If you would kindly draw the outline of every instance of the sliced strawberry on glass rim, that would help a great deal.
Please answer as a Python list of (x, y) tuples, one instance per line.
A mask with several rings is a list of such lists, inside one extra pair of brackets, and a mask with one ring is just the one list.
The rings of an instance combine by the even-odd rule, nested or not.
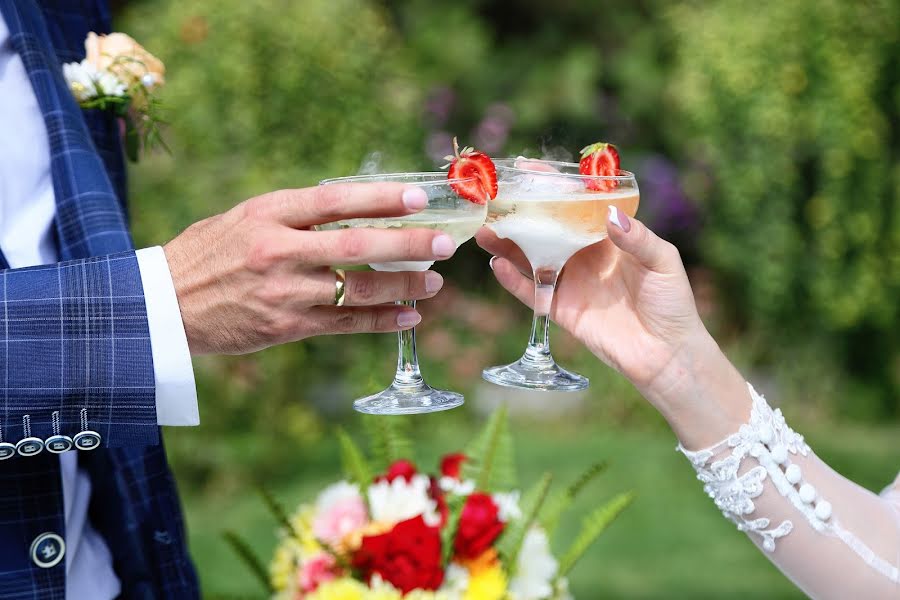
[[(581, 150), (581, 159), (579, 165), (579, 171), (581, 175), (604, 177), (613, 177), (618, 174), (620, 163), (618, 152), (614, 145), (604, 142), (599, 142), (587, 146)], [(586, 179), (585, 184), (588, 189), (599, 191), (610, 191), (617, 186), (617, 181), (601, 179)]]
[(450, 162), (444, 168), (449, 167), (448, 179), (457, 179), (466, 180), (451, 183), (451, 188), (460, 196), (476, 204), (485, 204), (488, 199), (494, 199), (498, 191), (498, 185), (495, 165), (487, 155), (470, 147), (465, 147), (460, 152), (457, 140), (454, 136), (453, 142), (454, 154), (444, 158)]

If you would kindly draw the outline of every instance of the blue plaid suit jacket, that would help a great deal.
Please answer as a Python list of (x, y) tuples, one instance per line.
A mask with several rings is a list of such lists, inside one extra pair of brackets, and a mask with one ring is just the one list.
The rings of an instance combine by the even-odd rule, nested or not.
[[(82, 60), (87, 32), (109, 32), (110, 16), (104, 0), (0, 0), (0, 11), (9, 29), (12, 46), (21, 56), (45, 120), (50, 144), (52, 176), (57, 206), (54, 230), (62, 263), (16, 270), (0, 263), (0, 420), (3, 441), (15, 443), (25, 435), (23, 417), (30, 416), (31, 435), (43, 439), (52, 435), (51, 414), (59, 411), (61, 433), (71, 436), (81, 431), (80, 412), (87, 409), (88, 428), (102, 435), (102, 448), (80, 453), (79, 463), (90, 472), (93, 488), (90, 518), (111, 549), (125, 598), (196, 598), (199, 594), (196, 576), (188, 555), (177, 492), (167, 464), (156, 419), (154, 375), (143, 288), (127, 224), (125, 204), (125, 173), (117, 123), (111, 115), (97, 111), (80, 111), (61, 75), (61, 63)], [(50, 568), (39, 568), (30, 560), (30, 543), (43, 532), (53, 532), (66, 537), (59, 459), (46, 451), (33, 457), (15, 456), (0, 463), (0, 599), (65, 597), (65, 560)]]

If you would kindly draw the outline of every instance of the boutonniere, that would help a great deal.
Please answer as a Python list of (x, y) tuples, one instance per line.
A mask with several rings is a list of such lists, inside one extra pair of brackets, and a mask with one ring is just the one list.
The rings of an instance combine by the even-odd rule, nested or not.
[(125, 121), (125, 154), (136, 163), (141, 151), (148, 151), (157, 145), (169, 151), (161, 136), (160, 102), (154, 95), (165, 82), (165, 68), (162, 62), (147, 51), (131, 37), (122, 33), (100, 35), (90, 32), (85, 42), (86, 56), (84, 60), (63, 65), (63, 73), (69, 87), (82, 109), (109, 110)]

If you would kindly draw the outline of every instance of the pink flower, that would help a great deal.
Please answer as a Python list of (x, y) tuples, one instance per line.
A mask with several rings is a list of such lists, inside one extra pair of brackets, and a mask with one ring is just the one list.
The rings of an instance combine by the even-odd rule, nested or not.
[(298, 574), (298, 587), (303, 594), (311, 593), (321, 584), (335, 579), (339, 573), (339, 569), (336, 568), (336, 563), (335, 558), (331, 555), (323, 552), (303, 562)]
[(333, 547), (338, 547), (346, 535), (363, 527), (368, 521), (366, 505), (356, 486), (342, 483), (330, 487), (321, 494), (317, 506), (317, 512), (312, 524), (313, 532), (316, 538)]

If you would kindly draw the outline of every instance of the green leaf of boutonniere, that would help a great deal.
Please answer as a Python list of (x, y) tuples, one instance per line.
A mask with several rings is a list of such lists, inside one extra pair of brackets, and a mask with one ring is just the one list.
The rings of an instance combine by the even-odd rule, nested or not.
[(135, 126), (132, 116), (126, 111), (123, 117), (125, 122), (125, 128), (124, 145), (125, 153), (128, 159), (133, 162), (137, 162), (139, 157), (140, 143), (140, 135)]

